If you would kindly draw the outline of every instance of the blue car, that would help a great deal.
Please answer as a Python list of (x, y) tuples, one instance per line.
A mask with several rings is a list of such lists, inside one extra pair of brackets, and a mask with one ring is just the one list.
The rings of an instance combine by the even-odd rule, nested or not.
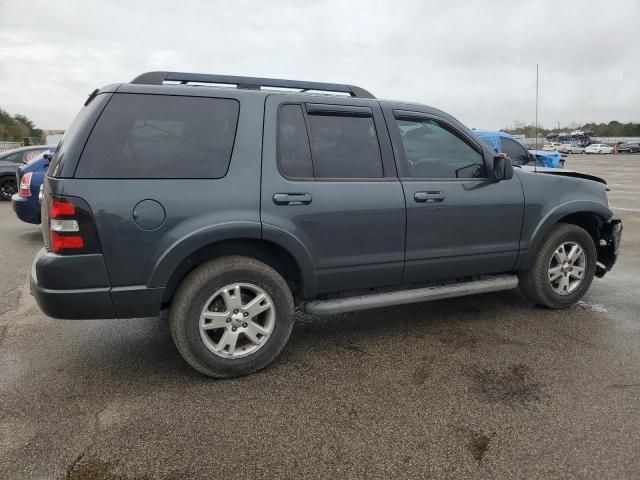
[(497, 152), (506, 154), (512, 161), (513, 165), (532, 166), (538, 166), (550, 168), (562, 168), (564, 165), (564, 160), (561, 154), (555, 151), (528, 150), (517, 140), (511, 135), (505, 132), (497, 131), (474, 130), (473, 133), (485, 142)]
[(12, 206), (17, 216), (23, 221), (28, 223), (37, 224), (41, 224), (40, 197), (40, 189), (43, 183), (51, 158), (57, 147), (52, 147), (49, 152), (44, 153), (30, 161), (25, 165), (18, 168), (17, 178), (18, 188), (18, 192), (12, 196)]
[(39, 145), (37, 146), (32, 146), (16, 148), (5, 152), (0, 152), (0, 200), (10, 200), (13, 194), (17, 191), (16, 175), (19, 166), (27, 163), (34, 158), (50, 151), (56, 145)]

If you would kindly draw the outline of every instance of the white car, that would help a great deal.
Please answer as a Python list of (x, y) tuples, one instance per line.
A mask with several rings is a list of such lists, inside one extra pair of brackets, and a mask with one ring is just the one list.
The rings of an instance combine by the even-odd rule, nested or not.
[(606, 144), (592, 144), (585, 148), (585, 153), (590, 154), (609, 154), (613, 153), (614, 149), (614, 148)]
[(585, 148), (575, 144), (566, 143), (561, 145), (556, 149), (561, 153), (571, 154), (574, 153), (585, 153)]
[(558, 151), (559, 147), (563, 144), (555, 142), (551, 142), (551, 143), (544, 144), (542, 151)]

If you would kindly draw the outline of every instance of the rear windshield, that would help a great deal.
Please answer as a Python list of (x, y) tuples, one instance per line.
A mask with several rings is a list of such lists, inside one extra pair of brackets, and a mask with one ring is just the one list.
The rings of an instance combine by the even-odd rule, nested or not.
[(239, 103), (232, 99), (135, 94), (115, 94), (105, 108), (87, 142), (75, 174), (76, 178), (220, 178), (226, 175), (233, 147), (239, 112)]

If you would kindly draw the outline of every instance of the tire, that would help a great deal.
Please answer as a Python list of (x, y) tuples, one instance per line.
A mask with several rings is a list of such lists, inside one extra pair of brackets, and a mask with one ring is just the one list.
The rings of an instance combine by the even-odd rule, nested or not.
[[(519, 273), (520, 288), (523, 294), (535, 303), (553, 309), (566, 308), (582, 298), (591, 285), (596, 269), (597, 254), (595, 245), (589, 233), (580, 227), (572, 224), (559, 223), (548, 233), (535, 253), (535, 259), (529, 270)], [(561, 276), (552, 283), (551, 278), (551, 270), (554, 269), (553, 275), (558, 274), (558, 257), (554, 254), (561, 245), (574, 245), (578, 245), (584, 253), (583, 273), (578, 281), (575, 273), (579, 274), (580, 262), (569, 266), (572, 270), (567, 272), (564, 266), (560, 268)], [(563, 294), (557, 293), (563, 282), (563, 277), (568, 278), (569, 283)]]
[(598, 150), (598, 154), (602, 154), (602, 150)]
[(8, 175), (0, 177), (0, 200), (5, 200), (10, 201), (13, 194), (17, 193), (17, 184), (15, 176)]
[(571, 150), (569, 150), (565, 153), (568, 154), (569, 154), (569, 155), (573, 153)]
[(586, 151), (584, 150), (583, 149), (581, 153), (583, 154), (586, 154)]
[[(169, 316), (171, 334), (177, 349), (186, 362), (199, 372), (214, 378), (227, 378), (245, 375), (258, 371), (273, 362), (285, 346), (291, 334), (294, 322), (294, 303), (291, 292), (285, 280), (271, 267), (252, 258), (237, 256), (228, 256), (205, 263), (189, 274), (179, 286), (171, 306)], [(251, 301), (264, 294), (266, 300), (259, 301), (258, 310), (270, 302), (271, 308), (254, 316), (249, 314)], [(222, 339), (226, 334), (237, 339), (232, 346)], [(214, 316), (210, 321), (211, 330), (204, 330), (208, 326), (203, 318), (207, 314)], [(257, 339), (260, 334), (260, 343), (250, 341), (249, 333)], [(209, 303), (218, 306), (210, 311)], [(240, 305), (233, 304), (239, 299)], [(234, 311), (234, 305), (240, 307)], [(214, 324), (222, 324), (217, 328)]]

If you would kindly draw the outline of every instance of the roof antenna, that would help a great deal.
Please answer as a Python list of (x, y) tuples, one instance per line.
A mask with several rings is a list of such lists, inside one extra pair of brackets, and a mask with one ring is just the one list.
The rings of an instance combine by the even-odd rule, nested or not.
[[(535, 140), (536, 150), (539, 150), (538, 145), (538, 111), (539, 89), (539, 64), (536, 64), (536, 92), (535, 115)], [(534, 165), (534, 172), (538, 173), (537, 172), (537, 166), (538, 160), (536, 154), (536, 159)]]

